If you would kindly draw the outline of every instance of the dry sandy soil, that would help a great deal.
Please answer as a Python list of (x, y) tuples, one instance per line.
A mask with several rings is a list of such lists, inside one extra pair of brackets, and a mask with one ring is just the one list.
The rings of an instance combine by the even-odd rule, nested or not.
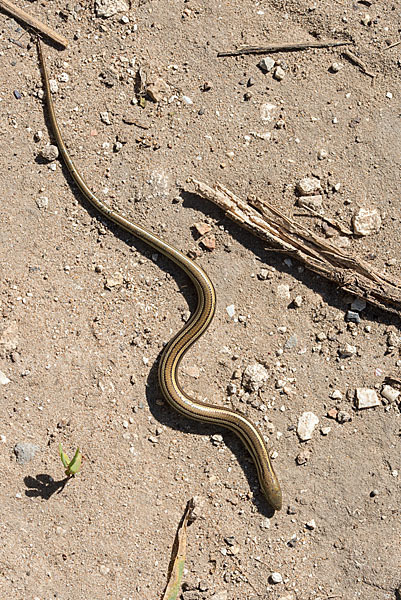
[[(182, 366), (182, 385), (196, 396), (243, 411), (261, 427), (276, 455), (274, 462), (283, 489), (284, 509), (272, 515), (259, 489), (255, 468), (242, 445), (231, 433), (184, 420), (163, 402), (157, 383), (157, 360), (164, 343), (182, 326), (196, 302), (194, 289), (176, 266), (104, 221), (84, 202), (60, 162), (40, 159), (40, 152), (50, 140), (35, 46), (12, 18), (0, 13), (0, 171), (1, 193), (0, 216), (0, 369), (9, 382), (1, 384), (0, 597), (18, 600), (157, 599), (163, 591), (175, 531), (189, 497), (199, 496), (199, 517), (189, 528), (184, 600), (329, 600), (393, 600), (401, 597), (400, 550), (400, 401), (386, 401), (380, 394), (385, 378), (400, 373), (399, 317), (367, 306), (358, 325), (345, 322), (352, 298), (233, 224), (220, 210), (194, 194), (182, 192), (190, 175), (212, 185), (219, 181), (243, 198), (259, 195), (323, 236), (322, 223), (296, 207), (295, 185), (302, 178), (313, 175), (322, 181), (324, 214), (350, 226), (352, 215), (362, 206), (378, 208), (382, 221), (377, 233), (351, 240), (351, 251), (396, 277), (400, 270), (400, 46), (386, 47), (399, 40), (401, 2), (334, 1), (164, 0), (137, 3), (110, 18), (99, 18), (92, 3), (40, 1), (25, 7), (71, 40), (67, 50), (45, 47), (52, 79), (57, 80), (56, 111), (68, 147), (93, 190), (109, 203), (186, 252), (194, 253), (215, 284), (218, 299), (216, 316), (208, 333), (191, 349)], [(259, 56), (217, 58), (217, 52), (248, 44), (317, 40), (350, 39), (374, 80), (343, 56), (344, 48), (275, 54), (286, 74), (280, 82), (258, 68)], [(151, 83), (156, 74), (166, 83), (157, 102), (135, 105), (135, 75), (140, 67)], [(232, 379), (253, 363), (263, 364), (270, 374), (261, 392), (244, 396), (240, 378)], [(64, 486), (58, 443), (70, 454), (79, 444), (85, 457), (81, 474)], [(310, 410), (320, 419), (309, 443), (297, 438), (298, 418)], [(376, 389), (380, 401), (378, 407), (357, 411), (354, 402), (355, 388)], [(217, 245), (213, 251), (204, 248), (193, 224), (208, 223)], [(18, 464), (13, 449), (18, 442), (39, 447), (31, 461)], [(348, 358), (339, 358), (338, 350), (348, 342), (357, 352)], [(271, 121), (261, 120), (266, 103), (276, 105)], [(351, 420), (341, 423), (326, 414), (346, 411)], [(228, 396), (228, 383), (236, 384), (238, 393)], [(271, 574), (280, 573), (282, 581), (274, 585)], [(298, 295), (303, 298), (298, 308), (290, 304)], [(234, 304), (234, 319), (225, 309)]]

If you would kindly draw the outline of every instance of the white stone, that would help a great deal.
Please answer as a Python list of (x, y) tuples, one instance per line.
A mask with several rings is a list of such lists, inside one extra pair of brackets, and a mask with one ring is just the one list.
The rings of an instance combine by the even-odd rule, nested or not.
[(95, 11), (97, 17), (101, 17), (108, 18), (120, 12), (129, 12), (129, 4), (124, 0), (95, 0)]
[(233, 318), (235, 314), (235, 306), (236, 305), (232, 304), (226, 307), (226, 309), (227, 313), (230, 318)]
[(273, 76), (277, 81), (282, 81), (285, 76), (285, 71), (279, 66), (277, 66), (274, 71)]
[(268, 121), (268, 122), (272, 121), (275, 117), (277, 110), (277, 105), (275, 105), (270, 103), (266, 103), (261, 106), (261, 119), (264, 121)]
[(269, 378), (269, 374), (266, 368), (262, 364), (258, 363), (256, 363), (247, 366), (243, 373), (242, 378), (242, 384), (245, 389), (250, 392), (257, 392), (264, 384)]
[(356, 388), (356, 404), (358, 409), (370, 408), (373, 407), (378, 406), (381, 404), (377, 394), (374, 389), (364, 388)]
[(289, 300), (290, 298), (290, 290), (289, 285), (285, 284), (281, 284), (277, 286), (277, 290), (276, 292), (278, 297), (283, 298), (281, 299)]
[(5, 385), (9, 383), (10, 383), (10, 379), (1, 371), (0, 372), (0, 385)]
[(283, 579), (281, 574), (278, 572), (273, 572), (270, 577), (272, 583), (277, 584), (282, 583)]
[(302, 414), (298, 419), (297, 432), (298, 436), (302, 442), (311, 439), (313, 431), (316, 426), (319, 422), (319, 418), (313, 413), (308, 411)]
[(106, 286), (109, 290), (113, 287), (119, 286), (123, 284), (124, 283), (124, 279), (122, 273), (118, 272), (116, 272), (111, 276), (107, 278), (106, 282)]
[(306, 177), (299, 181), (296, 186), (297, 190), (301, 196), (309, 196), (319, 194), (323, 191), (319, 179), (312, 177)]
[(387, 400), (390, 402), (395, 402), (399, 396), (400, 395), (400, 391), (396, 389), (389, 385), (384, 385), (381, 391), (381, 395)]
[(265, 57), (260, 61), (258, 65), (263, 72), (270, 72), (273, 68), (275, 64), (275, 60), (268, 56), (266, 57)]
[(336, 389), (331, 393), (330, 398), (335, 399), (341, 400), (342, 399), (342, 395), (341, 391)]
[(347, 343), (343, 345), (345, 346), (340, 347), (338, 351), (341, 358), (348, 358), (356, 354), (356, 347)]
[(317, 212), (322, 212), (323, 206), (323, 196), (320, 194), (315, 194), (317, 195), (302, 196), (297, 199), (297, 206), (303, 207), (310, 208)]
[(223, 590), (216, 593), (211, 596), (210, 600), (227, 600), (228, 596), (228, 594), (227, 590)]
[(379, 213), (377, 209), (373, 208), (361, 207), (357, 213), (353, 215), (352, 219), (352, 223), (353, 229), (355, 234), (363, 236), (378, 232), (381, 226), (382, 221)]

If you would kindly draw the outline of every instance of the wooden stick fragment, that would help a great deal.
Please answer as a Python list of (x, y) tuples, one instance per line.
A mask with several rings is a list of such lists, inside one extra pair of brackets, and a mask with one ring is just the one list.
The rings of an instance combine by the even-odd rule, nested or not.
[(0, 0), (0, 8), (17, 19), (23, 22), (38, 31), (39, 31), (58, 44), (64, 47), (68, 47), (68, 40), (63, 36), (52, 29), (40, 21), (35, 17), (31, 15), (8, 0)]
[(354, 54), (348, 50), (343, 51), (343, 56), (348, 59), (351, 63), (359, 67), (360, 70), (365, 74), (369, 76), (373, 79), (376, 77), (376, 74), (372, 73), (367, 70), (366, 66), (361, 59), (360, 59)]
[(329, 41), (315, 42), (293, 43), (279, 43), (266, 46), (244, 46), (236, 50), (218, 52), (217, 57), (245, 55), (250, 54), (259, 54), (275, 52), (300, 51), (315, 48), (326, 48), (353, 44), (353, 41), (347, 41), (327, 40)]
[(304, 264), (306, 268), (333, 282), (346, 291), (365, 300), (371, 304), (393, 313), (399, 314), (401, 310), (401, 280), (392, 277), (376, 270), (367, 262), (347, 252), (294, 221), (269, 204), (257, 199), (252, 200), (252, 206), (242, 200), (225, 187), (218, 183), (212, 188), (200, 181), (190, 178), (197, 194), (211, 201), (223, 209), (227, 216), (265, 241), (275, 250), (287, 253)]
[(401, 44), (401, 40), (398, 41), (393, 43), (385, 48), (384, 50), (387, 50), (395, 47)]

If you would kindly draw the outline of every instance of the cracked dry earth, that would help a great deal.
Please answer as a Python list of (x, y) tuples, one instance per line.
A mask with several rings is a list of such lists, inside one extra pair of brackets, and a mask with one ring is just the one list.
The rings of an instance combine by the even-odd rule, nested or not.
[[(323, 213), (348, 227), (359, 208), (377, 209), (381, 222), (371, 234), (350, 240), (350, 250), (393, 276), (400, 275), (400, 52), (399, 39), (401, 4), (397, 1), (383, 2), (163, 0), (135, 3), (110, 17), (99, 17), (99, 4), (41, 0), (26, 9), (71, 40), (67, 50), (45, 47), (51, 78), (56, 81), (55, 108), (67, 146), (92, 189), (115, 208), (193, 256), (217, 287), (217, 312), (209, 331), (189, 352), (179, 374), (184, 388), (198, 398), (240, 410), (260, 426), (274, 453), (274, 464), (283, 489), (284, 509), (272, 515), (259, 490), (255, 468), (241, 443), (229, 432), (183, 419), (165, 404), (157, 386), (157, 360), (163, 346), (182, 325), (196, 305), (195, 290), (176, 266), (97, 216), (80, 195), (60, 162), (41, 159), (41, 152), (52, 139), (48, 130), (35, 47), (25, 30), (5, 13), (0, 13), (0, 295), (1, 446), (0, 597), (18, 600), (157, 599), (163, 592), (175, 532), (188, 499), (197, 496), (199, 517), (189, 528), (183, 600), (394, 600), (401, 598), (400, 499), (400, 408), (397, 383), (400, 367), (399, 317), (368, 306), (357, 314), (358, 323), (346, 321), (353, 299), (227, 220), (219, 209), (183, 189), (191, 175), (211, 185), (219, 181), (245, 200), (250, 193), (265, 199), (287, 214), (322, 235), (334, 234), (296, 205), (295, 184), (310, 175), (321, 181)], [(375, 76), (374, 80), (344, 56), (342, 47), (269, 55), (285, 73), (281, 80), (257, 67), (262, 56), (217, 57), (217, 52), (241, 46), (320, 39), (352, 39), (352, 50)], [(58, 443), (70, 454), (79, 444), (84, 456), (81, 474), (64, 486)], [(244, 369), (258, 363), (269, 373), (258, 393), (245, 389), (242, 378)], [(139, 68), (148, 85), (157, 83), (156, 100), (138, 104), (134, 86)], [(310, 440), (301, 442), (297, 434), (298, 420), (307, 411), (319, 418)], [(365, 387), (375, 392), (378, 406), (357, 410), (354, 390)], [(21, 464), (14, 453), (16, 444), (34, 444), (32, 459)], [(386, 378), (391, 376), (391, 398), (382, 395)], [(353, 349), (345, 358), (339, 351), (347, 345)]]

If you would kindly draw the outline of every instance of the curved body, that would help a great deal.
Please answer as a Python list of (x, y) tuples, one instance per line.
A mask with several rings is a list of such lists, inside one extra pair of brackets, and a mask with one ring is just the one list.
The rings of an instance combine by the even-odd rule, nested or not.
[(60, 133), (51, 96), (48, 76), (40, 41), (38, 39), (38, 50), (51, 128), (64, 162), (70, 174), (86, 199), (103, 215), (124, 229), (173, 261), (188, 275), (196, 288), (198, 300), (197, 307), (190, 319), (165, 347), (159, 365), (159, 383), (164, 396), (170, 405), (179, 412), (189, 418), (222, 426), (234, 431), (240, 438), (250, 453), (256, 465), (259, 481), (263, 492), (272, 508), (278, 511), (282, 505), (281, 489), (270, 461), (270, 457), (261, 433), (245, 416), (229, 409), (196, 401), (186, 394), (180, 385), (178, 377), (178, 371), (181, 360), (191, 345), (205, 332), (213, 317), (215, 309), (215, 291), (212, 283), (202, 268), (174, 247), (160, 239), (151, 232), (129, 221), (106, 205), (93, 194), (79, 173), (70, 157)]

